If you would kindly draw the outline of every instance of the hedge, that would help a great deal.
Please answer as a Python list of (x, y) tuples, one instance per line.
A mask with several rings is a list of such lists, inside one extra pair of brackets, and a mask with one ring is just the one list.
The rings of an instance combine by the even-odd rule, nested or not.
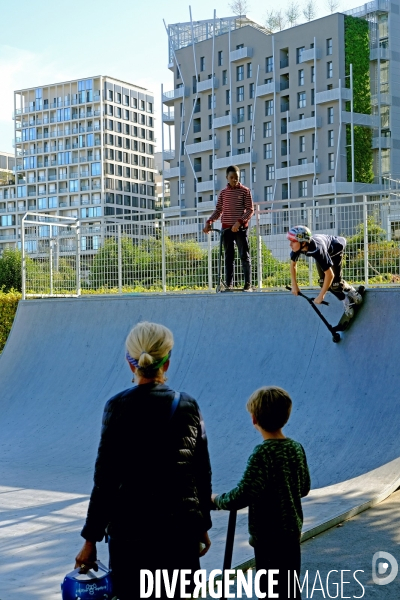
[(0, 352), (2, 352), (8, 337), (16, 312), (19, 300), (21, 299), (21, 293), (12, 290), (6, 294), (3, 290), (0, 290)]

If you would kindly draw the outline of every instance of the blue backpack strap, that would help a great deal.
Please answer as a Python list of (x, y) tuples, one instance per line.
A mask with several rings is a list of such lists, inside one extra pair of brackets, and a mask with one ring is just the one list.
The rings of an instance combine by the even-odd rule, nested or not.
[(170, 420), (171, 420), (178, 406), (180, 399), (180, 392), (176, 391), (175, 394), (174, 399), (171, 406), (170, 416)]

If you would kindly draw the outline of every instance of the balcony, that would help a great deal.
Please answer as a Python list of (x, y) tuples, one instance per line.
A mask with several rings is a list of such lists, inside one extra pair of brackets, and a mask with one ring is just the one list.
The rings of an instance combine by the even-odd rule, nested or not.
[(175, 121), (175, 116), (174, 111), (171, 111), (167, 113), (163, 113), (163, 123), (167, 124), (168, 125), (174, 125)]
[(251, 58), (253, 57), (253, 48), (251, 47), (245, 47), (230, 52), (230, 61), (233, 62), (240, 61), (244, 59)]
[(181, 166), (174, 167), (168, 170), (164, 170), (163, 173), (164, 179), (170, 179), (174, 178), (183, 177), (186, 175), (186, 170), (185, 166), (181, 165)]
[(225, 115), (225, 116), (214, 118), (213, 123), (213, 125), (214, 129), (219, 128), (226, 127), (230, 127), (232, 120), (232, 125), (235, 125), (237, 122), (237, 117), (234, 115)]
[(300, 64), (312, 61), (321, 59), (322, 53), (320, 49), (318, 48), (310, 48), (312, 49), (304, 50), (301, 54), (301, 56), (299, 62)]
[(301, 119), (290, 121), (287, 125), (287, 130), (289, 133), (293, 133), (313, 129), (322, 127), (322, 117), (311, 117), (309, 118)]
[(190, 88), (186, 86), (184, 88), (183, 86), (167, 92), (163, 92), (162, 99), (163, 104), (170, 106), (173, 105), (176, 100), (186, 97), (190, 96)]
[(377, 192), (382, 190), (382, 185), (378, 184), (369, 184), (357, 182), (331, 182), (333, 183), (319, 184), (313, 186), (313, 194), (317, 196), (341, 194), (361, 194), (371, 192)]
[(289, 88), (289, 80), (287, 79), (288, 80), (280, 81), (280, 88), (279, 86), (280, 91), (283, 91)]
[[(315, 164), (313, 162), (300, 165), (296, 165), (282, 168), (276, 169), (276, 180), (285, 179), (291, 177), (297, 177), (309, 175), (320, 172), (320, 164), (317, 160)], [(315, 171), (313, 170), (315, 165)]]
[(373, 137), (372, 144), (372, 148), (375, 149), (379, 149), (379, 147), (382, 149), (388, 149), (392, 148), (392, 138), (390, 137), (381, 137), (375, 136), (377, 137)]
[(188, 155), (192, 154), (204, 152), (208, 151), (219, 150), (219, 140), (216, 139), (212, 140), (213, 139), (204, 141), (192, 144), (186, 145), (186, 151)]
[(355, 125), (374, 128), (379, 128), (379, 116), (375, 116), (366, 114), (358, 113), (353, 113), (345, 111), (342, 111), (341, 115), (342, 117), (342, 122), (347, 124), (351, 123), (353, 116), (353, 124)]
[(206, 201), (202, 202), (199, 202), (197, 206), (197, 210), (200, 211), (210, 211), (214, 210), (215, 206), (215, 203), (212, 201)]
[(289, 58), (287, 57), (280, 60), (280, 69), (285, 68), (289, 66)]
[(200, 92), (204, 92), (211, 91), (214, 86), (214, 89), (218, 89), (219, 85), (219, 79), (215, 77), (213, 78), (207, 79), (201, 82), (197, 83), (197, 91)]
[[(383, 106), (391, 106), (392, 102), (392, 99), (390, 94), (385, 93), (381, 93), (380, 96), (380, 105)], [(373, 106), (377, 106), (378, 104), (378, 94), (375, 94), (371, 96), (371, 105)]]
[(164, 150), (163, 155), (163, 160), (165, 161), (169, 161), (174, 160), (175, 156), (175, 150)]
[(280, 91), (280, 86), (279, 82), (275, 81), (272, 82), (258, 86), (257, 85), (256, 92), (256, 97), (261, 97), (273, 94), (276, 92)]
[(220, 158), (215, 159), (214, 164), (215, 168), (218, 169), (227, 168), (228, 166), (235, 165), (239, 166), (245, 164), (249, 164), (250, 162), (255, 163), (257, 162), (257, 155), (254, 151), (253, 153), (247, 152), (249, 153), (237, 154), (232, 156)]
[(379, 47), (370, 50), (370, 59), (371, 61), (378, 60), (389, 60), (390, 58), (390, 52), (389, 48), (383, 47)]
[(325, 103), (339, 100), (344, 101), (351, 101), (352, 97), (352, 92), (349, 88), (345, 88), (341, 87), (342, 88), (336, 88), (328, 90), (321, 92), (317, 92), (315, 95), (315, 104), (321, 104)]
[[(206, 192), (210, 192), (217, 191), (221, 189), (221, 184), (219, 180), (214, 181), (212, 180), (207, 181), (198, 182), (197, 185), (197, 192), (199, 193)], [(214, 182), (215, 184), (215, 189), (214, 186)]]

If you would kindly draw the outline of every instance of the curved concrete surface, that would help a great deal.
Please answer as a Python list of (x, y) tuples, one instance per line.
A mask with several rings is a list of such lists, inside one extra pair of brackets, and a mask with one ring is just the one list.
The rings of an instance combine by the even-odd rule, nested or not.
[[(92, 483), (92, 474), (104, 403), (113, 393), (130, 386), (130, 372), (124, 360), (124, 339), (131, 326), (139, 320), (159, 321), (171, 328), (176, 339), (169, 377), (172, 387), (189, 392), (199, 401), (207, 427), (213, 471), (213, 490), (223, 492), (237, 483), (252, 449), (260, 439), (244, 407), (249, 394), (260, 385), (273, 384), (287, 388), (294, 401), (293, 413), (285, 432), (305, 445), (312, 476), (313, 492), (305, 501), (305, 535), (313, 535), (323, 527), (386, 497), (399, 485), (400, 471), (398, 391), (400, 387), (398, 360), (400, 346), (399, 291), (368, 291), (364, 308), (350, 330), (338, 345), (332, 343), (330, 334), (303, 299), (283, 293), (119, 297), (21, 301), (12, 333), (0, 360), (1, 399), (0, 404), (0, 599), (59, 598), (59, 583), (68, 569), (81, 543), (79, 535)], [(213, 547), (202, 562), (203, 568), (220, 568), (228, 514), (221, 512), (214, 514)], [(240, 511), (233, 561), (237, 566), (252, 557), (252, 550), (247, 543), (247, 511)], [(333, 323), (340, 317), (341, 304), (331, 297), (331, 306), (323, 311)], [(33, 581), (32, 573), (41, 573), (46, 580), (46, 587)], [(101, 557), (105, 559), (105, 545), (100, 545)]]

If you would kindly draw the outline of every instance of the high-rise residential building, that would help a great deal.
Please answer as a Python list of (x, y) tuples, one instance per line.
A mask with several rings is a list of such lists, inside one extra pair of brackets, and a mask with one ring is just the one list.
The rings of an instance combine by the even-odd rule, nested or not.
[[(20, 226), (23, 215), (28, 211), (41, 212), (53, 215), (79, 218), (83, 226), (82, 253), (92, 254), (99, 246), (105, 230), (104, 223), (122, 219), (126, 222), (151, 218), (155, 207), (154, 128), (154, 98), (152, 93), (145, 89), (108, 76), (96, 76), (87, 78), (15, 91), (14, 95), (15, 151), (15, 185), (0, 185), (0, 254), (5, 247), (20, 246)], [(36, 252), (35, 240), (31, 240), (28, 251)]]
[(0, 152), (0, 185), (10, 185), (14, 183), (14, 172), (13, 170), (15, 166), (15, 159), (14, 154), (9, 153), (5, 152)]
[[(184, 215), (190, 216), (214, 205), (218, 193), (225, 184), (225, 168), (235, 163), (239, 168), (241, 182), (252, 189), (256, 201), (304, 200), (303, 206), (336, 204), (338, 194), (380, 193), (387, 179), (400, 176), (400, 82), (398, 75), (400, 56), (400, 1), (375, 0), (344, 14), (337, 13), (271, 34), (266, 28), (243, 16), (168, 25), (169, 66), (174, 78), (173, 90), (162, 93), (164, 130), (170, 126), (172, 144), (164, 143), (164, 160), (170, 160), (170, 169), (164, 173), (171, 185), (171, 204)], [(337, 225), (332, 218), (330, 223), (313, 223), (315, 229), (335, 229)], [(277, 233), (283, 233), (287, 225), (283, 224)], [(273, 222), (264, 227), (269, 234)]]

